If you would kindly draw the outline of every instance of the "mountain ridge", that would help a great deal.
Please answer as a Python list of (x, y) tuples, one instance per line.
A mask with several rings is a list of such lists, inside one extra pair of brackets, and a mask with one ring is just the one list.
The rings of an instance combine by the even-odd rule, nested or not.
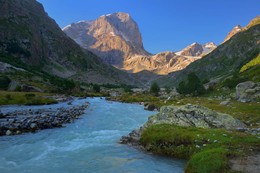
[(228, 40), (220, 45), (213, 51), (207, 55), (203, 58), (197, 61), (192, 63), (184, 69), (180, 71), (171, 73), (167, 77), (163, 77), (157, 80), (157, 82), (166, 85), (175, 86), (183, 80), (184, 80), (188, 73), (193, 72), (197, 74), (201, 79), (201, 80), (222, 81), (227, 78), (235, 74), (242, 75), (238, 74), (243, 65), (244, 65), (253, 59), (259, 54), (260, 50), (260, 17), (257, 17), (250, 21), (249, 25), (242, 30), (242, 31), (235, 34)]
[[(92, 51), (103, 59), (103, 61), (118, 68), (132, 73), (136, 73), (145, 70), (162, 75), (166, 75), (171, 72), (180, 70), (186, 67), (190, 63), (204, 56), (206, 48), (200, 45), (202, 50), (198, 53), (190, 56), (182, 55), (176, 55), (175, 52), (170, 53), (168, 52), (163, 52), (153, 55), (147, 52), (144, 48), (142, 40), (142, 37), (137, 24), (128, 13), (119, 12), (102, 16), (95, 20), (91, 21), (82, 21), (68, 25), (63, 30), (66, 34), (77, 42), (82, 47)], [(212, 47), (207, 49), (207, 53), (216, 48)], [(165, 57), (161, 56), (165, 54)], [(178, 66), (175, 62), (178, 62)], [(216, 46), (213, 42), (212, 44)]]

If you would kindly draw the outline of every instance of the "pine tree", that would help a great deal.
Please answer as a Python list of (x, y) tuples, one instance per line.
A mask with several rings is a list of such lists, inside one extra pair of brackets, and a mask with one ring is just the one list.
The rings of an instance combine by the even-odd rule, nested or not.
[(150, 93), (155, 94), (153, 95), (158, 96), (159, 92), (160, 92), (160, 88), (156, 82), (155, 82), (151, 85), (150, 89)]
[(181, 94), (192, 94), (194, 96), (200, 95), (205, 93), (205, 89), (202, 83), (196, 74), (192, 72), (193, 73), (189, 73), (187, 79), (187, 83), (183, 82), (185, 81), (180, 82), (177, 88), (177, 91)]

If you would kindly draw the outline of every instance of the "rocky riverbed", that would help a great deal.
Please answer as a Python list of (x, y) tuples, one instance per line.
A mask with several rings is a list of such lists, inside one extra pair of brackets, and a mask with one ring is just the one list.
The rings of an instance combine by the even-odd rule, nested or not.
[(73, 122), (73, 121), (81, 116), (89, 105), (88, 101), (86, 103), (79, 105), (67, 107), (61, 107), (56, 109), (48, 108), (37, 109), (17, 110), (4, 113), (0, 113), (0, 136), (7, 135), (16, 135), (28, 132), (35, 132), (39, 130), (59, 127), (63, 127), (64, 124)]

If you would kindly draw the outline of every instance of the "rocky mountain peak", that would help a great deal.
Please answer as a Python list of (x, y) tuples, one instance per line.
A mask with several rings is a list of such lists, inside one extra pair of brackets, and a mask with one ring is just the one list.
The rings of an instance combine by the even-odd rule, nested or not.
[(132, 20), (130, 14), (122, 12), (116, 12), (118, 13), (114, 13), (101, 16), (102, 17), (109, 18), (113, 19), (112, 18), (116, 19), (120, 19), (121, 22), (126, 22), (130, 20)]
[(200, 43), (195, 42), (188, 46), (180, 52), (179, 51), (179, 55), (186, 56), (198, 56), (202, 54), (203, 53), (203, 49), (202, 45), (198, 44)]
[(217, 46), (215, 43), (211, 42), (207, 43), (203, 45), (196, 42), (194, 43), (193, 43), (182, 50), (178, 52), (176, 52), (176, 55), (190, 57), (201, 57), (209, 53), (214, 50), (214, 49), (218, 47)]
[(84, 48), (92, 51), (103, 59), (104, 62), (108, 63), (117, 67), (122, 67), (124, 60), (136, 55), (150, 55), (144, 50), (143, 46), (142, 37), (137, 24), (131, 17), (128, 13), (119, 12), (117, 13), (109, 14), (101, 16), (97, 19), (93, 21), (81, 22), (76, 23), (68, 26), (63, 29), (66, 34), (73, 39)]
[(243, 30), (243, 26), (242, 28), (240, 25), (238, 25), (234, 27), (228, 34), (224, 41), (225, 43), (227, 41), (232, 37)]
[(202, 46), (206, 48), (211, 48), (215, 49), (217, 46), (215, 43), (211, 42), (207, 43)]

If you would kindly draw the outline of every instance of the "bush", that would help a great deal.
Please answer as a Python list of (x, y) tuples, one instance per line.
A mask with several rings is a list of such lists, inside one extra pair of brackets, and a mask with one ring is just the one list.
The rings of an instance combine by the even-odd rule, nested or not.
[(5, 97), (7, 100), (11, 100), (12, 98), (13, 97), (9, 94), (6, 94)]
[(236, 73), (231, 77), (233, 78), (229, 78), (227, 79), (223, 82), (223, 86), (226, 86), (231, 89), (235, 88), (238, 84), (246, 81), (247, 79), (242, 77), (238, 77), (240, 76)]
[(160, 88), (156, 82), (155, 82), (151, 85), (150, 89), (150, 93), (154, 94), (156, 96), (159, 94), (160, 90)]
[(35, 94), (31, 93), (27, 93), (29, 94), (25, 94), (25, 98), (28, 100), (33, 98), (34, 96), (35, 98)]
[(193, 94), (191, 95), (196, 96), (201, 95), (205, 93), (205, 89), (203, 85), (198, 77), (195, 73), (189, 73), (188, 76), (188, 80), (186, 84), (185, 81), (180, 82), (177, 88), (177, 91), (181, 94)]
[(166, 94), (167, 92), (169, 94), (172, 90), (170, 87), (166, 86), (165, 87)]
[(0, 90), (7, 90), (11, 81), (7, 76), (0, 76)]
[(94, 86), (93, 84), (93, 91), (96, 93), (100, 93), (101, 90), (99, 85), (95, 84)]
[(21, 92), (20, 91), (22, 90), (22, 88), (19, 84), (17, 87), (16, 85), (15, 91)]

